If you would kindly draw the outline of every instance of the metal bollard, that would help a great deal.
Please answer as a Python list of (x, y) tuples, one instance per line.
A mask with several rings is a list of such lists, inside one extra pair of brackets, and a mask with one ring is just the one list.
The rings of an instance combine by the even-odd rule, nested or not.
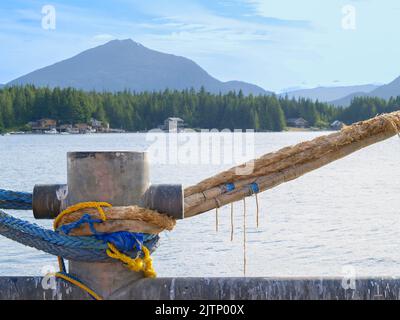
[[(140, 206), (151, 209), (170, 216), (178, 220), (180, 219), (184, 219), (184, 193), (182, 185), (166, 184), (160, 185), (151, 185), (146, 191), (139, 202)], [(33, 192), (33, 214), (36, 219), (52, 219), (56, 218), (58, 214), (68, 206), (75, 204), (69, 196), (68, 198), (68, 186), (64, 184), (57, 185), (36, 185)]]
[[(149, 173), (148, 158), (146, 153), (132, 152), (73, 152), (68, 154), (68, 203), (76, 203), (90, 201), (103, 201), (108, 202), (115, 206), (125, 206), (139, 203), (149, 185)], [(106, 298), (116, 290), (130, 282), (143, 278), (142, 273), (135, 273), (124, 267), (120, 262), (100, 263), (90, 263), (70, 261), (69, 266), (69, 272), (80, 279), (100, 295)]]

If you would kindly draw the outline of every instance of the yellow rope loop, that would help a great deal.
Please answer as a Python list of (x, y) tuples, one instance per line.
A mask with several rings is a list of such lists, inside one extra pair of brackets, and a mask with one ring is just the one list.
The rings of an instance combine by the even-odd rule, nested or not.
[(107, 251), (107, 255), (110, 257), (120, 261), (124, 263), (129, 269), (133, 271), (138, 272), (142, 271), (143, 267), (143, 262), (141, 258), (139, 258), (133, 259), (126, 255), (120, 252), (113, 244), (109, 243), (108, 244), (109, 249)]
[(57, 229), (60, 222), (63, 217), (67, 215), (75, 212), (81, 209), (96, 208), (97, 208), (98, 211), (102, 220), (106, 222), (107, 218), (106, 215), (103, 210), (102, 207), (112, 207), (112, 205), (106, 202), (84, 202), (69, 207), (60, 213), (55, 219), (53, 225), (55, 230)]
[(145, 277), (154, 278), (156, 277), (156, 273), (153, 267), (152, 261), (149, 250), (144, 246), (142, 246), (142, 250), (144, 254), (144, 258), (143, 259), (139, 257), (134, 259), (122, 253), (112, 244), (108, 243), (107, 255), (110, 257), (120, 261), (124, 263), (127, 268), (135, 272), (139, 272), (143, 271), (145, 276)]
[[(144, 272), (145, 277), (154, 278), (156, 277), (156, 273), (153, 267), (152, 258), (151, 260), (150, 252), (146, 247), (142, 245), (142, 250), (144, 254), (144, 258), (139, 258), (133, 259), (119, 251), (110, 241), (108, 244), (109, 249), (106, 252), (109, 257), (116, 259), (122, 262), (131, 270), (135, 272)], [(67, 215), (82, 209), (95, 208), (97, 209), (102, 221), (106, 221), (107, 217), (102, 207), (112, 207), (111, 204), (104, 202), (84, 202), (69, 207), (59, 214), (54, 221), (53, 225), (55, 230), (57, 229), (62, 218)], [(61, 257), (58, 257), (59, 268), (63, 273), (55, 273), (50, 275), (60, 278), (73, 284), (90, 294), (95, 300), (103, 300), (103, 298), (97, 294), (87, 286), (64, 273), (65, 271), (63, 265), (63, 261)]]

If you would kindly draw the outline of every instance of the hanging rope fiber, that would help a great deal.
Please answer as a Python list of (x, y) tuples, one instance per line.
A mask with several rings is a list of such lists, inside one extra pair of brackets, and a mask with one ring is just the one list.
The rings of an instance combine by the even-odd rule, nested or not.
[(32, 208), (32, 195), (31, 193), (23, 192), (19, 192), (1, 189), (0, 190), (0, 209), (17, 210), (31, 210)]
[[(191, 217), (214, 209), (217, 205), (221, 207), (249, 196), (249, 189), (252, 185), (257, 184), (259, 193), (294, 179), (370, 145), (387, 139), (399, 133), (400, 129), (400, 111), (388, 114), (380, 115), (374, 118), (345, 127), (340, 131), (289, 147), (284, 148), (276, 152), (269, 153), (256, 159), (213, 176), (185, 189), (185, 218)], [(252, 168), (251, 173), (246, 168)]]

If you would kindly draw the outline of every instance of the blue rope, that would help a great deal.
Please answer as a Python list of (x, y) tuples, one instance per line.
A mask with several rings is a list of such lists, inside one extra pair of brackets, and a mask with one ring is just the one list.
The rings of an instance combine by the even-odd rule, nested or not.
[(258, 194), (260, 191), (259, 187), (257, 183), (253, 183), (249, 185), (251, 194)]
[(140, 233), (133, 233), (124, 231), (121, 231), (108, 234), (99, 234), (95, 235), (96, 239), (102, 240), (107, 243), (110, 242), (121, 251), (127, 254), (130, 250), (134, 250), (141, 251), (142, 250), (142, 246), (144, 242), (144, 234)]
[(134, 233), (125, 231), (121, 231), (112, 233), (99, 233), (94, 227), (94, 223), (101, 223), (104, 221), (100, 219), (94, 219), (88, 214), (84, 214), (80, 219), (76, 221), (62, 226), (57, 229), (67, 235), (74, 229), (79, 227), (84, 224), (88, 224), (93, 235), (97, 239), (102, 241), (106, 243), (110, 242), (116, 246), (120, 251), (128, 252), (134, 249), (141, 252), (142, 246), (144, 241), (149, 239), (152, 235), (140, 233)]
[(225, 184), (225, 188), (226, 192), (230, 192), (234, 190), (235, 190), (235, 184), (233, 183), (227, 183), (229, 184)]
[[(32, 247), (50, 254), (70, 260), (92, 262), (113, 261), (106, 253), (107, 245), (104, 241), (93, 236), (79, 237), (65, 235), (46, 229), (34, 224), (15, 218), (0, 210), (0, 234), (8, 238), (24, 245)], [(157, 248), (159, 240), (159, 235), (145, 235), (143, 239), (143, 244), (152, 252)], [(129, 256), (135, 258), (141, 254), (136, 248), (128, 252)]]
[(23, 192), (19, 192), (1, 189), (0, 190), (0, 209), (21, 210), (31, 210), (32, 208), (32, 195), (31, 193)]
[(77, 228), (84, 224), (88, 224), (92, 233), (95, 235), (97, 232), (94, 227), (94, 223), (100, 223), (104, 221), (100, 219), (92, 219), (90, 215), (88, 214), (84, 214), (80, 219), (76, 221), (62, 226), (57, 229), (67, 235), (69, 235), (69, 234), (72, 230)]

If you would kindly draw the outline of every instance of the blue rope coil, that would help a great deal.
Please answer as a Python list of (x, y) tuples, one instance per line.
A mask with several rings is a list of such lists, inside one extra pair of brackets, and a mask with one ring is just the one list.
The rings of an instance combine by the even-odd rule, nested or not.
[(97, 239), (102, 241), (106, 243), (110, 242), (120, 250), (124, 252), (128, 252), (132, 250), (132, 248), (142, 252), (142, 246), (144, 242), (150, 239), (152, 235), (141, 233), (134, 233), (125, 231), (121, 231), (110, 233), (100, 233), (95, 229), (94, 224), (104, 222), (100, 219), (94, 219), (88, 214), (84, 214), (80, 219), (74, 222), (59, 227), (57, 231), (60, 231), (65, 234), (68, 235), (72, 230), (77, 228), (84, 224), (88, 224), (93, 236)]
[(19, 192), (8, 190), (0, 189), (0, 209), (19, 210), (31, 210), (32, 208), (32, 195), (31, 193), (23, 192)]
[[(10, 239), (27, 246), (32, 247), (50, 254), (70, 260), (92, 262), (99, 262), (114, 261), (106, 254), (107, 243), (95, 236), (89, 236), (83, 237), (66, 235), (43, 228), (37, 225), (11, 216), (0, 209), (0, 234)], [(158, 247), (159, 235), (153, 235), (145, 234), (143, 238), (143, 243), (152, 253)], [(142, 253), (136, 248), (126, 253), (131, 257), (135, 258)]]

